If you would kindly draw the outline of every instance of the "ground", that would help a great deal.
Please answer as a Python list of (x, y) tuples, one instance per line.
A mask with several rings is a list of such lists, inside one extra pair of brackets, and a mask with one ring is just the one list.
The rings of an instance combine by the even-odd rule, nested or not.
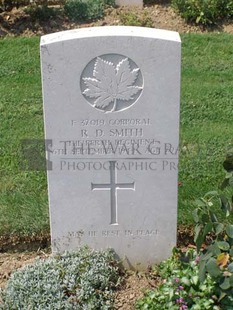
[[(143, 291), (147, 289), (153, 289), (158, 283), (159, 279), (153, 278), (148, 271), (148, 273), (140, 273), (128, 271), (125, 277), (124, 282), (119, 290), (115, 293), (115, 308), (121, 310), (130, 310), (134, 308), (135, 301), (139, 298), (143, 296)], [(14, 252), (4, 253), (0, 253), (0, 288), (4, 288), (7, 280), (13, 271), (24, 266), (28, 264), (32, 264), (36, 259), (48, 257), (50, 254), (48, 250), (44, 251), (39, 250), (35, 252), (12, 253)]]
[[(6, 238), (0, 237), (0, 288), (4, 288), (8, 279), (13, 271), (28, 264), (32, 264), (36, 259), (48, 257), (51, 254), (49, 236), (37, 236), (37, 239), (24, 238), (12, 237)], [(129, 310), (134, 309), (134, 305), (136, 300), (143, 296), (143, 292), (148, 289), (154, 289), (159, 282), (159, 279), (157, 278), (148, 270), (147, 272), (143, 272), (127, 271), (123, 283), (115, 295), (115, 306), (116, 310)], [(178, 232), (178, 247), (185, 247), (188, 245), (192, 247), (193, 233), (191, 227), (184, 227), (180, 226)]]
[[(151, 26), (158, 28), (177, 31), (181, 33), (214, 31), (221, 32), (233, 33), (233, 22), (223, 21), (215, 27), (211, 29), (207, 29), (194, 25), (189, 25), (179, 16), (174, 11), (167, 3), (162, 5), (156, 4), (140, 9), (119, 8), (117, 9), (108, 9), (104, 18), (95, 22), (85, 23), (73, 23), (63, 16), (59, 15), (54, 19), (43, 21), (34, 20), (25, 12), (23, 8), (15, 9), (9, 12), (4, 12), (0, 13), (0, 37), (20, 35), (26, 36), (41, 35), (53, 32), (82, 27), (114, 25), (122, 25), (129, 20), (129, 13), (133, 15), (134, 24), (136, 15), (136, 23), (144, 24), (146, 26)], [(38, 258), (45, 258), (49, 255), (48, 240), (47, 236), (34, 243), (27, 242), (31, 240), (21, 241), (17, 240), (13, 242), (11, 238), (7, 240), (0, 239), (0, 287), (4, 287), (8, 278), (13, 271), (27, 264), (33, 263)], [(149, 273), (144, 273), (128, 272), (126, 276), (125, 281), (121, 288), (116, 294), (116, 309), (128, 310), (133, 308), (135, 301), (143, 295), (143, 291), (148, 288), (152, 289), (158, 284), (158, 279), (154, 279)], [(192, 237), (192, 232), (187, 228), (180, 228), (178, 241), (180, 245), (187, 245)], [(41, 248), (45, 248), (42, 252)]]

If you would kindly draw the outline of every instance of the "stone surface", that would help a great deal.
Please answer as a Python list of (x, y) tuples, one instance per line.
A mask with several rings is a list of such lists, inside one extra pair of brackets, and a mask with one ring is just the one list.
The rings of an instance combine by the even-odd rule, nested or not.
[(143, 7), (143, 0), (117, 0), (115, 1), (116, 5), (121, 6), (136, 6)]
[(47, 143), (48, 175), (52, 246), (53, 252), (77, 249), (85, 243), (96, 249), (113, 248), (130, 268), (144, 268), (169, 256), (176, 241), (177, 211), (177, 176), (179, 124), (180, 68), (180, 39), (178, 33), (154, 29), (133, 27), (101, 27), (67, 31), (44, 36), (41, 40), (41, 54), (45, 127)]

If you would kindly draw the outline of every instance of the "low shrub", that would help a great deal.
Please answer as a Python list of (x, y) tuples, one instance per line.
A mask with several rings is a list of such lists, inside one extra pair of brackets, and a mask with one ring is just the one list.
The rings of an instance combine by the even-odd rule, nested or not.
[[(230, 220), (233, 209), (233, 197), (232, 193), (233, 183), (233, 150), (229, 151), (223, 164), (226, 174), (225, 178), (218, 191), (213, 191), (208, 193), (203, 197), (196, 200), (196, 208), (193, 212), (195, 224), (195, 235), (194, 239), (197, 250), (189, 250), (183, 254), (180, 250), (175, 249), (172, 257), (165, 261), (155, 268), (156, 274), (162, 278), (163, 283), (154, 291), (149, 292), (140, 300), (136, 304), (136, 309), (159, 310), (182, 310), (186, 309), (197, 310), (209, 309), (214, 310), (233, 310), (233, 226)], [(218, 206), (223, 213), (219, 219), (215, 211)]]
[(201, 310), (206, 309), (217, 310), (221, 309), (216, 304), (214, 293), (215, 287), (215, 282), (208, 275), (205, 280), (201, 283), (198, 276), (198, 262), (196, 252), (191, 249), (184, 254), (180, 250), (174, 249), (172, 257), (165, 261), (155, 268), (156, 274), (162, 278), (162, 283), (156, 290), (147, 292), (143, 298), (136, 302), (136, 309), (145, 310), (143, 309), (152, 310), (186, 310), (184, 309)]
[(0, 9), (2, 9), (4, 11), (11, 11), (14, 7), (19, 8), (20, 6), (24, 6), (29, 4), (30, 2), (30, 0), (0, 0)]
[(0, 306), (0, 309), (6, 310), (9, 309), (13, 310), (24, 309), (78, 309), (83, 310), (100, 309), (112, 309), (112, 297), (113, 289), (118, 283), (119, 279), (119, 270), (113, 255), (112, 251), (97, 252), (84, 248), (78, 252), (65, 254), (45, 260), (39, 260), (34, 264), (23, 268), (13, 273), (8, 282), (5, 290), (2, 291), (0, 296), (3, 302)]
[(48, 20), (56, 17), (57, 13), (57, 11), (53, 8), (46, 5), (39, 6), (35, 5), (29, 5), (25, 10), (25, 12), (31, 16), (32, 21), (48, 21)]
[(121, 12), (119, 16), (120, 18), (121, 23), (125, 25), (126, 26), (135, 26), (148, 27), (152, 28), (153, 26), (153, 22), (147, 11), (144, 11), (142, 15), (140, 16), (139, 16), (131, 11), (127, 12)]
[(220, 20), (223, 18), (233, 17), (233, 0), (172, 0), (172, 5), (180, 14), (186, 21), (206, 25), (216, 24)]
[(103, 3), (105, 7), (110, 6), (114, 7), (115, 5), (115, 0), (103, 0)]
[(66, 15), (72, 20), (75, 21), (83, 21), (97, 19), (103, 17), (105, 8), (108, 6), (112, 6), (115, 2), (112, 0), (67, 0), (64, 6), (64, 10)]

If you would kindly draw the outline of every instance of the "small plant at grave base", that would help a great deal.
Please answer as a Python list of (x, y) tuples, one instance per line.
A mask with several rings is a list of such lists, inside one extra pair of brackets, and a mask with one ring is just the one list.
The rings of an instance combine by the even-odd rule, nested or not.
[(113, 4), (115, 3), (111, 0), (67, 0), (64, 6), (64, 9), (65, 13), (71, 20), (76, 21), (81, 21), (92, 20), (100, 18), (104, 16), (104, 11), (106, 7), (115, 5)]
[(145, 310), (143, 309), (152, 310), (165, 310), (169, 309), (174, 310), (186, 310), (184, 309), (200, 310), (207, 309), (216, 310), (221, 309), (216, 305), (216, 301), (214, 296), (215, 282), (208, 275), (205, 280), (201, 283), (198, 276), (198, 262), (196, 253), (193, 249), (189, 249), (186, 253), (182, 253), (179, 249), (174, 249), (172, 257), (162, 263), (154, 269), (155, 274), (161, 277), (163, 282), (156, 290), (147, 292), (143, 298), (136, 302), (136, 309)]
[(7, 284), (6, 289), (0, 292), (0, 300), (2, 299), (2, 303), (0, 302), (0, 309), (5, 310), (9, 309), (13, 310), (20, 309), (77, 309), (97, 309), (102, 310), (112, 309), (113, 299), (113, 290), (120, 282), (119, 269), (111, 251), (98, 252), (92, 251), (87, 248), (82, 248), (77, 252), (65, 254), (45, 260), (39, 260), (33, 265), (26, 266), (12, 274)]
[[(229, 216), (232, 212), (233, 200), (233, 195), (228, 192), (225, 193), (222, 191), (228, 187), (233, 187), (233, 152), (230, 152), (223, 164), (224, 168), (226, 171), (226, 176), (221, 186), (221, 191), (211, 192), (207, 193), (204, 197), (196, 201), (197, 207), (193, 213), (194, 219), (196, 223), (195, 230), (195, 241), (197, 246), (197, 250), (200, 255), (199, 268), (199, 278), (201, 282), (205, 281), (206, 277), (210, 276), (216, 284), (216, 297), (220, 306), (227, 310), (233, 309), (233, 229), (233, 225), (228, 220)], [(213, 210), (214, 204), (218, 204), (224, 216), (224, 220), (220, 221)], [(212, 234), (212, 243), (203, 250), (200, 249), (209, 234)]]

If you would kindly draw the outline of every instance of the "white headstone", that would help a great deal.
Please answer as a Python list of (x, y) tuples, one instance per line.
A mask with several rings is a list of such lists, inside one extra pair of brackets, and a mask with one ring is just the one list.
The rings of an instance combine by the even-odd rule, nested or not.
[(51, 140), (48, 155), (50, 166), (48, 176), (52, 247), (53, 251), (73, 250), (86, 244), (95, 249), (112, 248), (131, 267), (143, 268), (168, 257), (176, 243), (177, 215), (177, 177), (179, 121), (180, 81), (180, 59), (181, 45), (178, 33), (169, 31), (135, 27), (99, 27), (67, 31), (43, 36), (41, 40), (41, 53), (45, 125), (46, 139)]
[(136, 6), (143, 7), (143, 0), (116, 0), (115, 3), (116, 1), (116, 5), (121, 6)]

